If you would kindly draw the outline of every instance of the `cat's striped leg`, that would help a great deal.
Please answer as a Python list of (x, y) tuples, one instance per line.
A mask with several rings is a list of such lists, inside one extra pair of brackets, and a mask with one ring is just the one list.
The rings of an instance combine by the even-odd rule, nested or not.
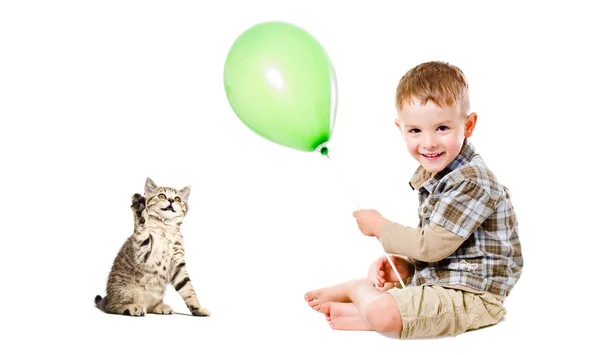
[(109, 313), (133, 316), (146, 316), (146, 310), (141, 299), (139, 299), (141, 291), (137, 286), (127, 285), (125, 286), (109, 286), (108, 294), (110, 295), (107, 299), (105, 307), (105, 311)]
[(149, 258), (152, 253), (154, 245), (154, 238), (152, 234), (145, 230), (134, 234), (132, 243), (133, 243), (134, 254), (137, 264), (142, 265), (146, 264), (148, 262)]
[(198, 298), (188, 274), (187, 268), (184, 261), (182, 249), (175, 251), (175, 256), (172, 263), (173, 267), (173, 273), (171, 279), (171, 283), (182, 298), (190, 311), (195, 316), (208, 316), (211, 314), (207, 309), (200, 305)]
[(147, 219), (146, 198), (137, 193), (132, 196), (132, 201), (131, 208), (134, 214), (134, 225), (133, 244), (134, 252), (137, 263), (142, 264), (146, 263), (152, 251), (154, 244), (153, 236), (145, 228), (145, 224)]

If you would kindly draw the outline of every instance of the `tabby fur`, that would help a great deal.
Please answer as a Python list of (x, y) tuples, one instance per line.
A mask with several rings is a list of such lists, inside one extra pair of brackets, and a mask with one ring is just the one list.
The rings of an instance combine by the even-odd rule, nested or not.
[(95, 301), (97, 307), (107, 313), (134, 316), (143, 316), (147, 313), (162, 314), (173, 314), (172, 308), (163, 302), (167, 285), (172, 284), (194, 316), (209, 316), (210, 312), (200, 304), (187, 270), (185, 259), (183, 240), (180, 228), (187, 213), (190, 190), (189, 185), (179, 190), (168, 187), (158, 187), (151, 179), (147, 177), (143, 196), (137, 193), (133, 195), (131, 207), (134, 218), (134, 232), (124, 243), (114, 260), (108, 279), (106, 289), (106, 297), (96, 296)]

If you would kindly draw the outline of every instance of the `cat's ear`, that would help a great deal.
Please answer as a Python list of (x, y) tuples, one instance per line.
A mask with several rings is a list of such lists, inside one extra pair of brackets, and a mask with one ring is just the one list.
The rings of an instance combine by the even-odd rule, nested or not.
[(148, 177), (146, 180), (144, 190), (144, 194), (147, 195), (157, 188), (157, 185)]
[(189, 199), (190, 192), (191, 188), (190, 186), (187, 186), (180, 190), (180, 191), (182, 199), (187, 202)]

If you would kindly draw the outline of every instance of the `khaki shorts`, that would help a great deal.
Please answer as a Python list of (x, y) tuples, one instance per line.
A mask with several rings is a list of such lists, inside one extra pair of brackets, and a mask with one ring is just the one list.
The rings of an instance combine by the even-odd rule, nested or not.
[(475, 293), (434, 285), (432, 286), (412, 286), (405, 288), (394, 287), (386, 292), (393, 296), (399, 309), (403, 324), (400, 338), (417, 338), (447, 336), (454, 336), (472, 330), (492, 325), (498, 323), (506, 313), (502, 300), (488, 293)]

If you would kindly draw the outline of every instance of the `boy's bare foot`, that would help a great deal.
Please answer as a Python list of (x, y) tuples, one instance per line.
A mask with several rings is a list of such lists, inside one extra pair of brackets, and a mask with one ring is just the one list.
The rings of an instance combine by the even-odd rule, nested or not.
[(349, 317), (344, 317), (332, 318), (329, 322), (331, 328), (335, 330), (352, 330), (371, 331), (375, 330), (369, 326), (359, 314), (359, 316)]
[(305, 301), (307, 301), (309, 306), (318, 311), (321, 305), (327, 302), (350, 302), (347, 293), (347, 285), (350, 283), (342, 283), (334, 286), (318, 289), (307, 292), (304, 297)]
[(364, 321), (357, 308), (353, 303), (331, 302), (327, 302), (320, 305), (319, 311), (325, 314), (326, 319), (329, 323), (330, 327), (335, 330), (365, 330), (372, 331), (373, 329)]
[(333, 319), (344, 317), (351, 317), (360, 316), (359, 311), (353, 303), (331, 302), (326, 302), (321, 305), (319, 311), (325, 315), (327, 321), (331, 321)]

